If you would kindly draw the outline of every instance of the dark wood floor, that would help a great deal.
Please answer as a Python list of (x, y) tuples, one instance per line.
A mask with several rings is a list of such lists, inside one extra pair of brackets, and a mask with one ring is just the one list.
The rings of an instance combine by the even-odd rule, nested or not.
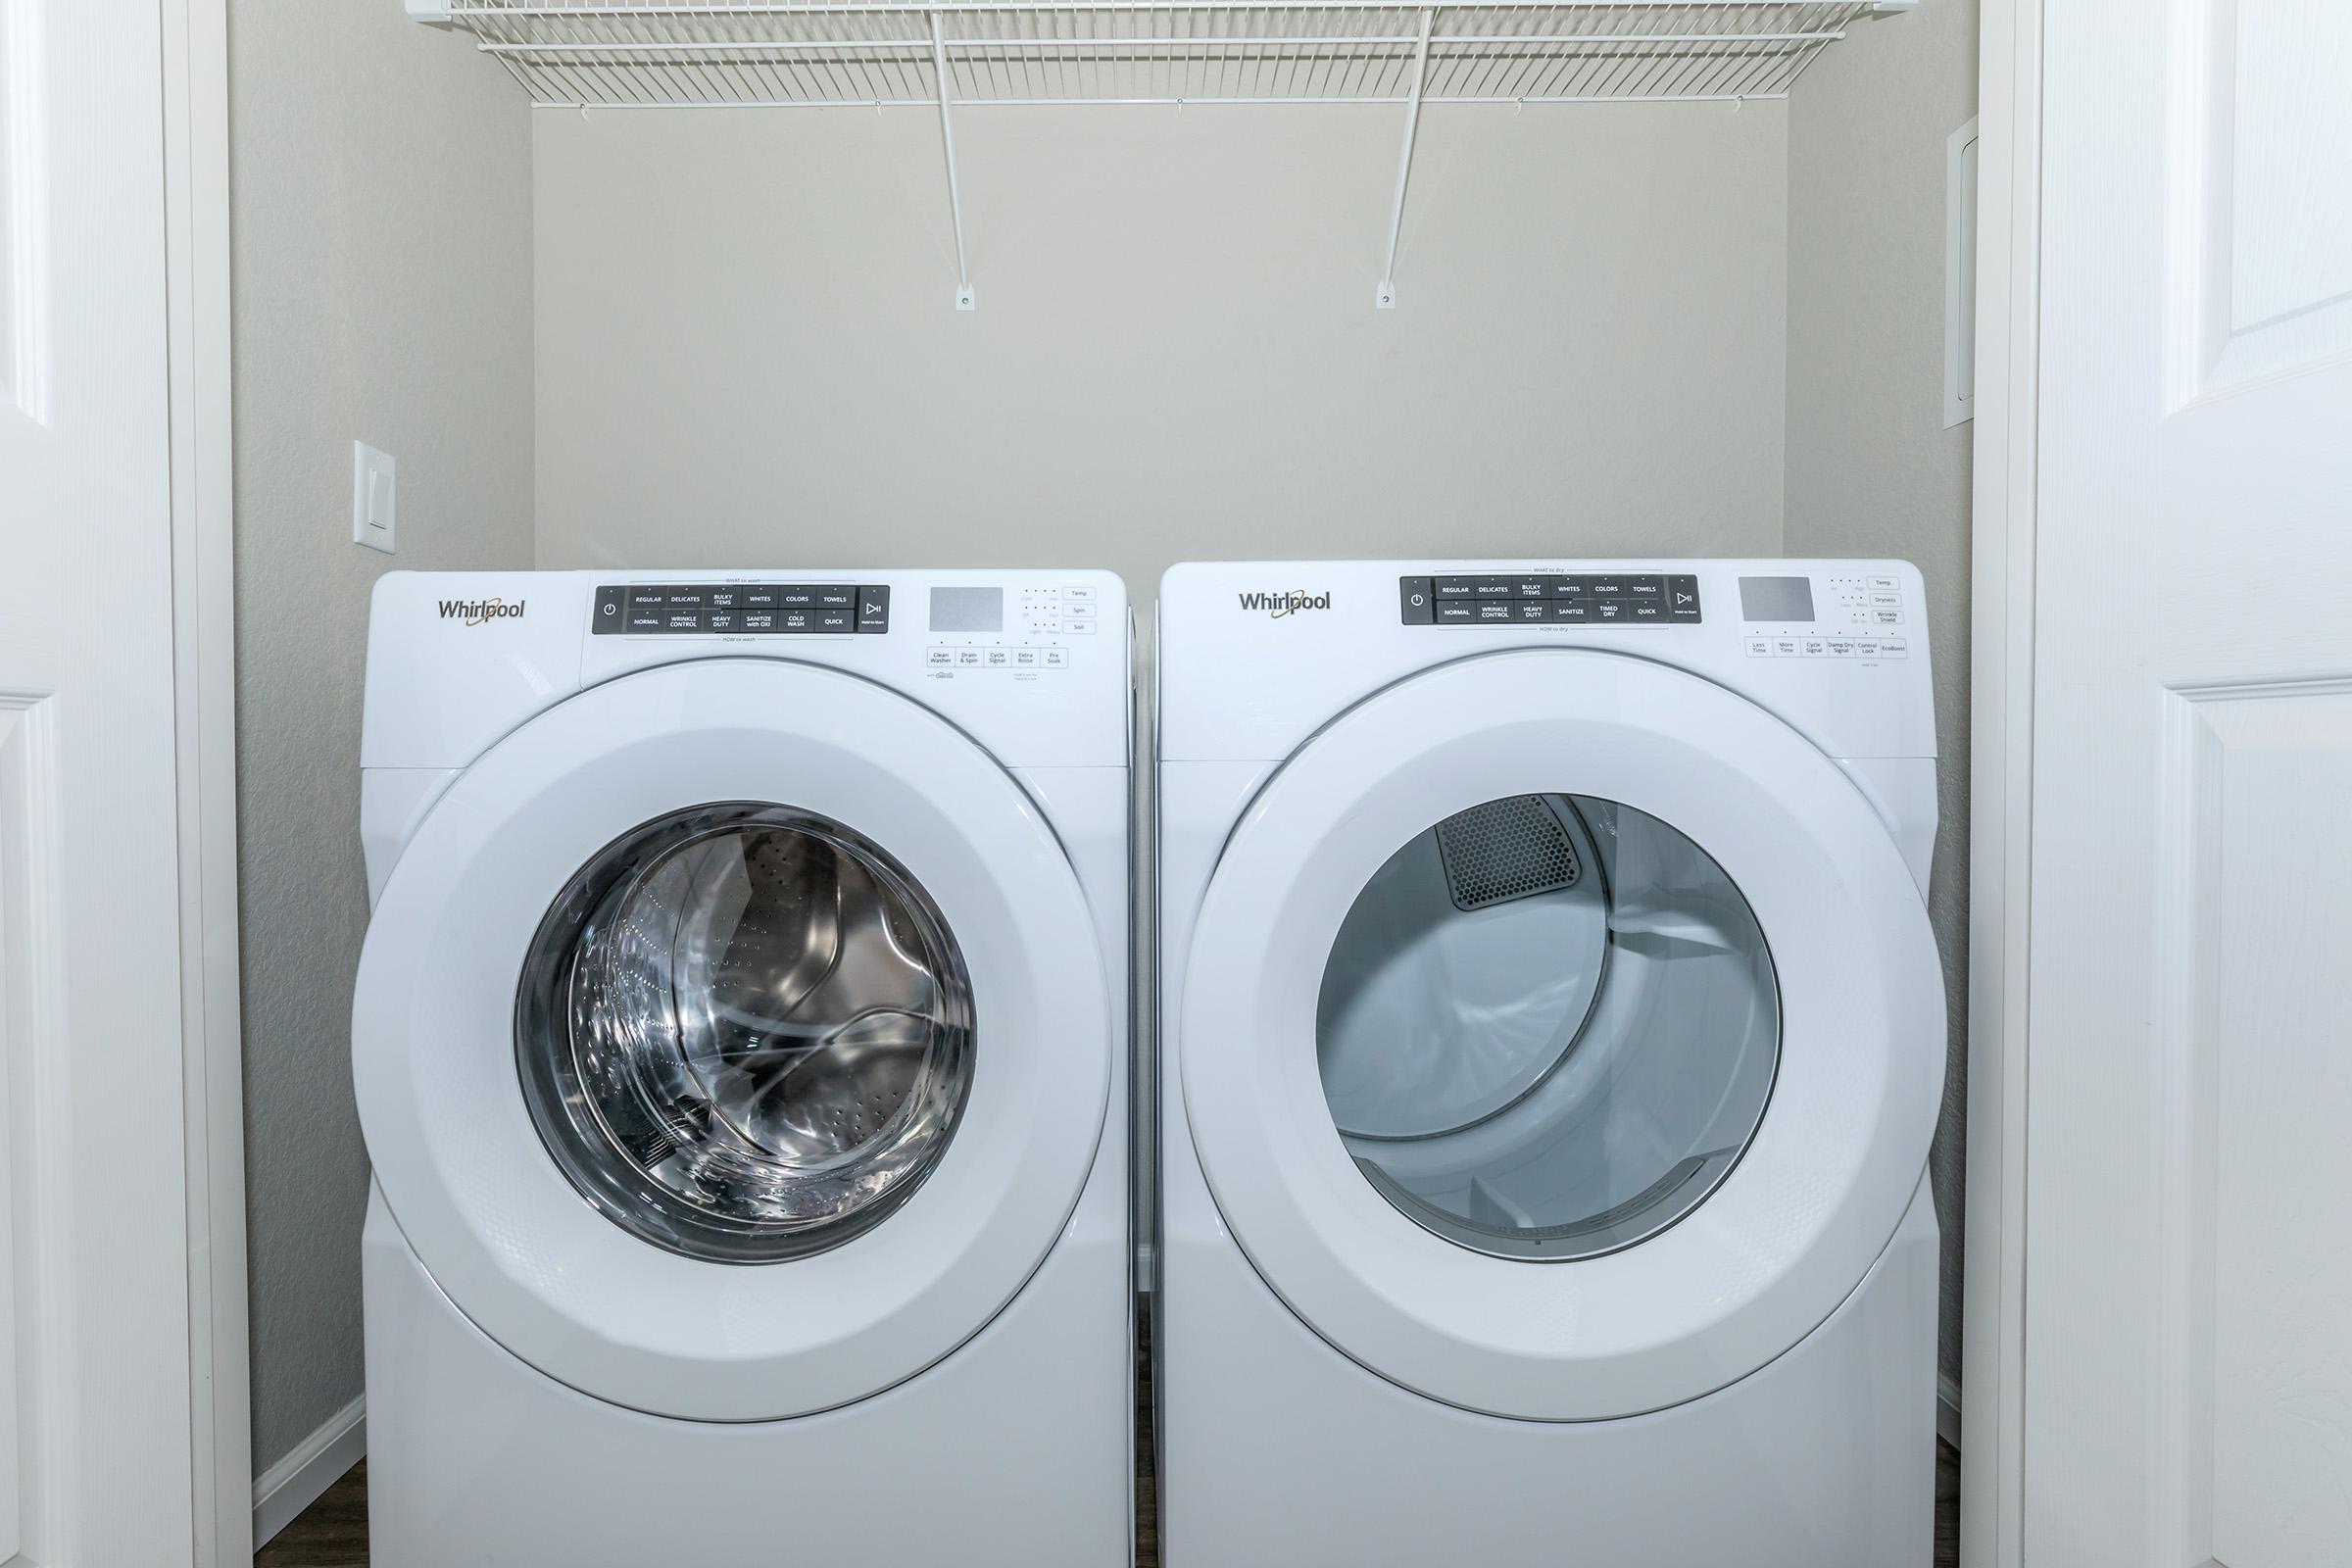
[[(366, 1465), (363, 1460), (255, 1557), (256, 1568), (364, 1568), (368, 1565)], [(1137, 1568), (1158, 1568), (1155, 1487), (1148, 1362), (1139, 1383), (1136, 1420), (1139, 1438), (1136, 1503), (1138, 1535)], [(1958, 1460), (1951, 1448), (1938, 1446), (1935, 1568), (1955, 1568), (1957, 1557)]]
[(256, 1568), (366, 1568), (368, 1562), (367, 1520), (367, 1466), (364, 1460), (351, 1469), (270, 1543), (264, 1545), (255, 1558)]

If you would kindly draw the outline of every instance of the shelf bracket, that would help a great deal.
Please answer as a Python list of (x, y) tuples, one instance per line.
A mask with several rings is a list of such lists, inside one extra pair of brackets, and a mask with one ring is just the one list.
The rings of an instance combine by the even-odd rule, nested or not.
[(975, 302), (970, 280), (956, 157), (951, 102), (952, 88), (944, 42), (941, 13), (934, 11), (929, 14), (948, 187), (956, 255), (958, 281), (955, 307), (959, 311), (973, 311)]
[(1376, 308), (1386, 310), (1395, 308), (1394, 272), (1405, 198), (1426, 76), (1427, 58), (1434, 24), (1434, 9), (1421, 10), (1420, 25), (1391, 218), (1386, 256), (1376, 294)]

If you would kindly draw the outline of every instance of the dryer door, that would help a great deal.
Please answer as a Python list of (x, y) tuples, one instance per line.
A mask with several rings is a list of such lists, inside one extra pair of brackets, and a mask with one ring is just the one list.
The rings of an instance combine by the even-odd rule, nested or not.
[(852, 675), (780, 662), (710, 662), (658, 668), (588, 690), (514, 732), (455, 782), (418, 829), (384, 891), (363, 956), (354, 1012), (355, 1086), (372, 1163), (387, 1204), (425, 1267), (461, 1311), (517, 1357), (582, 1392), (653, 1413), (725, 1421), (788, 1416), (843, 1405), (919, 1373), (986, 1325), (1035, 1271), (1069, 1217), (1104, 1128), (1111, 1050), (1104, 969), (1076, 874), (1030, 797), (972, 741), (919, 705)]
[(1823, 1322), (1862, 1279), (1892, 1235), (1920, 1180), (1938, 1103), (1944, 1052), (1941, 975), (1920, 894), (1884, 826), (1848, 777), (1803, 738), (1756, 706), (1689, 674), (1608, 653), (1529, 651), (1463, 660), (1378, 693), (1320, 732), (1273, 775), (1227, 845), (1200, 909), (1179, 1013), (1182, 1085), (1199, 1156), (1219, 1207), (1259, 1273), (1295, 1311), (1343, 1352), (1403, 1386), (1465, 1408), (1529, 1419), (1598, 1419), (1654, 1410), (1714, 1392), (1772, 1360)]

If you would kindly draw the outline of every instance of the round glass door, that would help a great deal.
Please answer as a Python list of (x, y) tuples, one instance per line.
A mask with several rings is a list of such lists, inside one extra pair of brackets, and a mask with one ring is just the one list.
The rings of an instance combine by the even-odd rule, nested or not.
[(1759, 1127), (1778, 1068), (1781, 1023), (1776, 972), (1756, 918), (1737, 886), (1698, 845), (1657, 817), (1603, 799), (1550, 793), (1502, 797), (1458, 812), (1415, 836), (1382, 864), (1348, 910), (1326, 962), (1316, 1007), (1317, 1061), (1326, 1104), (1359, 1172), (1395, 1208), (1446, 1241), (1494, 1256), (1553, 1261), (1590, 1257), (1631, 1247), (1666, 1229), (1703, 1202), (1735, 1166)]
[(762, 1264), (826, 1250), (871, 1229), (909, 1199), (946, 1152), (973, 1076), (971, 987), (961, 954), (928, 893), (878, 845), (821, 815), (759, 802), (698, 806), (647, 822), (609, 845), (576, 873), (540, 925), (518, 987), (514, 1048), (527, 1105), (549, 1152), (580, 1195), (627, 1232), (688, 1257)]

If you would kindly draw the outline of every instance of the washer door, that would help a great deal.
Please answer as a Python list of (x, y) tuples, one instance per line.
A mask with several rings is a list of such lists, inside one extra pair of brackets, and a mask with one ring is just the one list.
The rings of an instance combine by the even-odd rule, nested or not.
[(359, 1105), (377, 1183), (418, 1257), (456, 1305), (509, 1351), (577, 1390), (647, 1412), (718, 1421), (778, 1418), (839, 1406), (902, 1382), (954, 1350), (1001, 1310), (1040, 1264), (1072, 1212), (1103, 1129), (1111, 1065), (1108, 1003), (1094, 926), (1071, 865), (1027, 793), (971, 740), (915, 703), (845, 673), (775, 662), (708, 662), (650, 670), (589, 690), (511, 734), (451, 786), (410, 843), (373, 916), (356, 987), (353, 1051)]
[(1199, 916), (1178, 1020), (1186, 1108), (1207, 1183), (1237, 1239), (1271, 1288), (1335, 1348), (1398, 1384), (1464, 1408), (1527, 1419), (1601, 1419), (1659, 1409), (1714, 1392), (1768, 1363), (1825, 1321), (1883, 1252), (1916, 1188), (1936, 1116), (1944, 1054), (1941, 975), (1921, 898), (1889, 836), (1849, 778), (1803, 738), (1756, 706), (1690, 674), (1608, 653), (1531, 651), (1466, 659), (1377, 693), (1311, 739), (1265, 786), (1226, 847)]

